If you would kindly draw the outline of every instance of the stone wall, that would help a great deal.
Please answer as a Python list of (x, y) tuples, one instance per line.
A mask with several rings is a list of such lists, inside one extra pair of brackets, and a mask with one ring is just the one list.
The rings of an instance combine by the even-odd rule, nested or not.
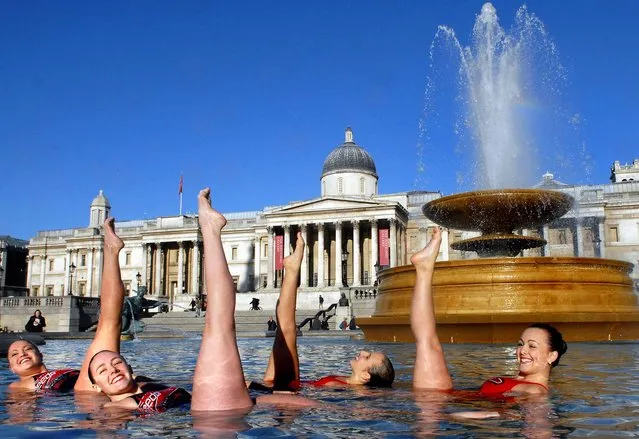
[(16, 297), (0, 299), (0, 327), (7, 327), (9, 331), (22, 332), (30, 316), (39, 309), (46, 320), (45, 332), (72, 332), (83, 331), (97, 322), (97, 316), (99, 309), (99, 299), (70, 296), (49, 296), (45, 297)]

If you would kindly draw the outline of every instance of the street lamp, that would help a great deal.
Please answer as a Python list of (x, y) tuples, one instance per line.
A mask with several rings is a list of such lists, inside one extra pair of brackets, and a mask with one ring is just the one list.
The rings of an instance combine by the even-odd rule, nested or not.
[(75, 272), (76, 267), (72, 262), (69, 266), (70, 276), (69, 288), (68, 295), (72, 295), (73, 276), (74, 270)]
[(345, 249), (344, 249), (341, 256), (342, 258), (342, 283), (344, 287), (348, 286), (347, 283), (347, 263), (349, 252)]
[(137, 283), (138, 291), (139, 289), (139, 288), (141, 284), (141, 280), (142, 276), (140, 272), (139, 271), (136, 275)]

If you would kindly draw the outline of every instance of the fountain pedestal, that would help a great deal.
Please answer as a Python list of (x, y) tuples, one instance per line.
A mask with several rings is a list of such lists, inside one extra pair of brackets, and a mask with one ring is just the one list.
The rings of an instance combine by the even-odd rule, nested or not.
[[(632, 264), (608, 259), (568, 257), (491, 257), (479, 259), (437, 262), (433, 280), (434, 298), (438, 333), (442, 342), (456, 343), (479, 342), (512, 342), (517, 340), (523, 328), (534, 322), (546, 322), (555, 325), (569, 341), (639, 340), (639, 301), (633, 291), (633, 282), (629, 275), (633, 268)], [(375, 313), (369, 318), (358, 318), (358, 324), (363, 330), (368, 341), (413, 341), (410, 325), (410, 312), (415, 272), (411, 265), (382, 270), (379, 275), (378, 296)], [(534, 192), (548, 201), (539, 209), (526, 208), (527, 215), (515, 215), (528, 223), (536, 225), (553, 219), (551, 204), (559, 207), (553, 216), (562, 215), (568, 210), (570, 198), (564, 194), (525, 190), (525, 198), (534, 199)], [(436, 200), (438, 216), (436, 222), (446, 226), (449, 218), (463, 218), (455, 209), (459, 206), (466, 211), (471, 204), (468, 193)], [(497, 194), (505, 191), (485, 191), (482, 204), (490, 197), (496, 204), (515, 197), (513, 190), (504, 198)], [(506, 206), (501, 206), (502, 215), (489, 215), (492, 226), (501, 221), (508, 230), (514, 221), (505, 215)], [(492, 241), (496, 248), (491, 248), (491, 241), (487, 238), (482, 245), (490, 254), (501, 251), (501, 243)], [(504, 231), (491, 226), (488, 234), (505, 235)], [(423, 209), (428, 217), (433, 207), (427, 204)], [(463, 229), (467, 224), (456, 222), (456, 226)], [(483, 224), (477, 218), (473, 218), (474, 224)], [(460, 199), (466, 201), (458, 205)]]

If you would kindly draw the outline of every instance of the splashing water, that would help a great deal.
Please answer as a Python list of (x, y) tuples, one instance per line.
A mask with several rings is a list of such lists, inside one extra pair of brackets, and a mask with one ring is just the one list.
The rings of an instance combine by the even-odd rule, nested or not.
[[(459, 91), (457, 117), (454, 132), (457, 143), (455, 153), (462, 158), (462, 167), (457, 172), (457, 184), (475, 189), (531, 186), (539, 180), (542, 166), (556, 169), (580, 162), (564, 149), (571, 146), (561, 133), (569, 128), (574, 132), (574, 115), (566, 115), (562, 93), (566, 80), (565, 70), (558, 59), (557, 51), (542, 22), (524, 6), (519, 8), (510, 32), (501, 27), (494, 5), (486, 2), (477, 17), (473, 29), (471, 46), (463, 47), (453, 29), (440, 24), (430, 49), (430, 72), (426, 86), (424, 116), (420, 123), (420, 140), (418, 146), (418, 173), (424, 169), (423, 146), (440, 147), (451, 139), (438, 138), (439, 120), (450, 107), (450, 93), (438, 88), (447, 81), (454, 81)], [(439, 70), (450, 66), (448, 60), (436, 62), (440, 52), (447, 50), (459, 64), (458, 75), (444, 75)], [(438, 97), (447, 101), (440, 105), (435, 102)], [(537, 144), (544, 144), (546, 150), (542, 152)], [(472, 144), (472, 150), (467, 143), (468, 138)], [(587, 155), (582, 149), (577, 154)]]

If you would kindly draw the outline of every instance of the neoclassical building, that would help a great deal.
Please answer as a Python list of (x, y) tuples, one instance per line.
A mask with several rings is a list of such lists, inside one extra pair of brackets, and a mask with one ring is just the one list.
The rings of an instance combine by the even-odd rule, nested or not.
[[(282, 279), (282, 261), (292, 250), (297, 232), (301, 233), (307, 244), (302, 266), (300, 290), (335, 296), (341, 286), (362, 287), (374, 285), (378, 269), (407, 264), (409, 257), (426, 244), (429, 229), (436, 225), (425, 219), (420, 211), (423, 204), (442, 195), (438, 192), (417, 191), (386, 194), (378, 194), (378, 175), (374, 161), (365, 149), (355, 143), (351, 129), (347, 127), (344, 142), (332, 150), (324, 162), (320, 179), (320, 197), (256, 211), (225, 213), (228, 222), (222, 237), (229, 268), (239, 293), (253, 292), (261, 293), (276, 292)], [(557, 181), (548, 172), (538, 186), (568, 192), (577, 200), (575, 208), (564, 217), (538, 230), (523, 230), (519, 233), (543, 236), (547, 242), (545, 247), (524, 252), (527, 254), (597, 256), (620, 259), (635, 263), (639, 257), (639, 176), (639, 159), (629, 165), (613, 164), (610, 184), (582, 186), (572, 186)], [(202, 245), (196, 216), (184, 215), (117, 223), (117, 231), (126, 244), (120, 259), (123, 280), (130, 293), (144, 285), (151, 295), (160, 297), (177, 306), (187, 306), (193, 296), (206, 293), (202, 277)], [(98, 296), (102, 270), (103, 244), (101, 226), (112, 208), (101, 190), (90, 206), (88, 227), (84, 228), (42, 231), (29, 242), (27, 285), (30, 295), (65, 295)], [(472, 258), (477, 255), (450, 250), (448, 244), (474, 235), (470, 232), (446, 230), (440, 260)]]

